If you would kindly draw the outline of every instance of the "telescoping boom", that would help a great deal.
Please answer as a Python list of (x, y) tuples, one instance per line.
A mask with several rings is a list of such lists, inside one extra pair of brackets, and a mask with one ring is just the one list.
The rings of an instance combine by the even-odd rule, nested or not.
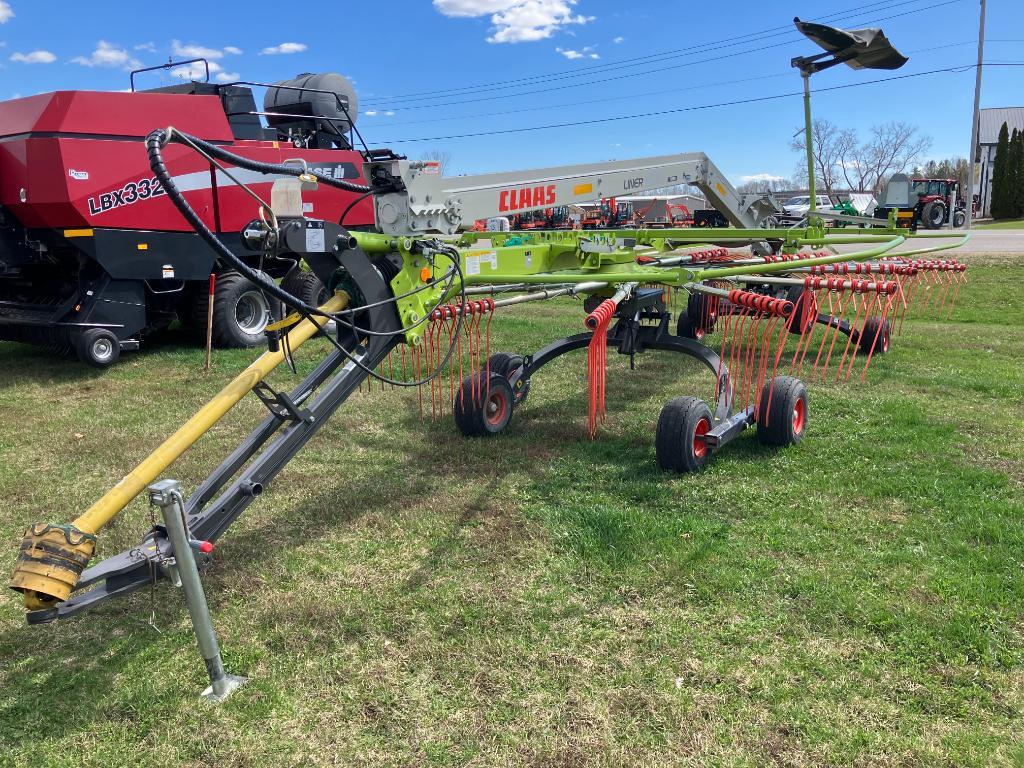
[(366, 178), (401, 178), (404, 189), (376, 196), (375, 205), (378, 230), (384, 234), (403, 235), (431, 232), (453, 234), (477, 220), (564, 205), (584, 203), (625, 194), (638, 194), (680, 185), (696, 186), (733, 227), (756, 230), (771, 225), (771, 218), (782, 211), (769, 193), (753, 194), (739, 193), (705, 153), (696, 152), (682, 154), (468, 176), (443, 177), (437, 162), (390, 159), (369, 163)]

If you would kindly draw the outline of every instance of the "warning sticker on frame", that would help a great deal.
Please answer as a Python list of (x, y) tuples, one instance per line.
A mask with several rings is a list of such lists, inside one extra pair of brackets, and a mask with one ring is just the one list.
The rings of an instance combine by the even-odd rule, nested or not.
[(481, 274), (481, 266), (486, 263), (492, 271), (497, 269), (497, 255), (496, 251), (487, 251), (485, 252), (479, 252), (466, 256), (466, 274), (471, 275), (477, 275)]

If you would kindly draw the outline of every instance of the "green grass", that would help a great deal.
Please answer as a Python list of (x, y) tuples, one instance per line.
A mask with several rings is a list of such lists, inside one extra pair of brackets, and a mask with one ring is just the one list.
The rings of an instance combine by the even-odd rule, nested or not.
[(1004, 229), (1013, 230), (1024, 229), (1024, 219), (1011, 220), (1005, 220), (991, 221), (972, 225), (980, 229)]
[[(449, 419), (421, 424), (412, 395), (376, 389), (355, 395), (223, 539), (205, 583), (228, 668), (252, 680), (224, 706), (211, 710), (196, 698), (206, 681), (180, 594), (164, 583), (68, 623), (28, 628), (14, 593), (0, 603), (0, 766), (524, 765), (918, 766), (1023, 765), (1021, 711), (1024, 704), (1024, 297), (1024, 262), (974, 268), (953, 317), (909, 321), (890, 355), (875, 362), (864, 386), (810, 381), (812, 420), (807, 440), (790, 450), (763, 450), (751, 433), (731, 444), (698, 476), (668, 476), (655, 469), (652, 432), (662, 403), (678, 394), (710, 395), (711, 378), (684, 359), (652, 352), (630, 373), (625, 358), (610, 359), (607, 420), (596, 443), (587, 439), (583, 355), (565, 357), (539, 374), (507, 433), (490, 441), (461, 439)], [(21, 346), (0, 345), (0, 541), (7, 570), (28, 521), (71, 519), (98, 497), (255, 354), (218, 352), (212, 374), (201, 372), (201, 353), (171, 340), (100, 374)], [(578, 306), (548, 304), (507, 312), (493, 327), (492, 349), (528, 351), (581, 326)], [(169, 472), (191, 489), (259, 418), (260, 404), (246, 401)], [(140, 500), (100, 537), (103, 556), (135, 543), (149, 524)], [(323, 345), (299, 352), (306, 371)]]

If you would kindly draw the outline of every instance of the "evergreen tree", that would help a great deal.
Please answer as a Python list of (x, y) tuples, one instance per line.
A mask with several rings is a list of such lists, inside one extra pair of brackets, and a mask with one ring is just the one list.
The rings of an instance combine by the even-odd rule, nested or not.
[(1007, 125), (1004, 121), (999, 133), (996, 155), (993, 164), (991, 183), (991, 193), (990, 212), (994, 219), (1009, 218), (1007, 199), (1007, 185), (1009, 157), (1009, 131)]
[(1024, 131), (1015, 131), (1016, 137), (1011, 154), (1013, 161), (1010, 176), (1010, 194), (1013, 201), (1013, 207), (1012, 218), (1019, 218), (1024, 217)]

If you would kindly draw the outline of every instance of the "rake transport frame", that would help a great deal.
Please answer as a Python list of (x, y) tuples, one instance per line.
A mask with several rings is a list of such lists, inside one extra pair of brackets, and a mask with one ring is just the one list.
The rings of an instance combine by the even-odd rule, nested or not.
[[(269, 328), (269, 349), (94, 505), (70, 524), (37, 523), (27, 530), (11, 586), (24, 594), (30, 624), (74, 615), (161, 578), (172, 553), (164, 526), (154, 526), (138, 546), (86, 568), (95, 550), (97, 533), (251, 390), (267, 406), (268, 414), (255, 430), (188, 496), (183, 510), (194, 541), (215, 542), (341, 405), (401, 344), (420, 358), (420, 384), (454, 369), (456, 344), (479, 317), (505, 305), (572, 295), (588, 295), (587, 331), (553, 343), (532, 355), (501, 357), (501, 369), (478, 353), (452, 402), (457, 424), (468, 435), (482, 435), (502, 430), (540, 368), (561, 354), (586, 347), (600, 360), (609, 345), (631, 357), (647, 349), (675, 351), (698, 359), (718, 377), (714, 413), (687, 406), (699, 422), (684, 424), (682, 460), (661, 460), (663, 436), (659, 428), (659, 463), (672, 470), (698, 469), (706, 458), (753, 424), (774, 435), (776, 444), (799, 441), (806, 424), (806, 394), (802, 396), (800, 423), (779, 439), (785, 418), (769, 429), (755, 399), (736, 407), (736, 390), (723, 357), (699, 341), (672, 334), (665, 291), (735, 298), (740, 312), (753, 318), (793, 316), (793, 303), (769, 295), (775, 288), (765, 282), (763, 294), (721, 289), (722, 282), (847, 265), (868, 265), (907, 240), (894, 226), (858, 235), (830, 236), (820, 224), (797, 229), (633, 230), (595, 232), (467, 233), (451, 236), (349, 231), (339, 225), (302, 216), (301, 186), (331, 181), (296, 166), (263, 168), (221, 149), (220, 160), (292, 178), (275, 182), (273, 207), (266, 206), (241, 235), (251, 247), (299, 256), (333, 294), (319, 309), (284, 296), (298, 312)], [(310, 374), (287, 394), (269, 387), (264, 378), (304, 342), (317, 335), (331, 338), (332, 349)], [(170, 130), (151, 133), (149, 144), (154, 171), (187, 219), (191, 210), (163, 165), (161, 149), (171, 139), (211, 152), (211, 146)], [(774, 242), (776, 255), (757, 256), (714, 249), (722, 263), (708, 263), (709, 243), (747, 245)], [(799, 248), (855, 243), (871, 246), (855, 253), (801, 256)], [(603, 363), (597, 383), (592, 369), (591, 422), (603, 408)], [(393, 201), (409, 192), (392, 178), (379, 187)], [(444, 355), (432, 329), (447, 323), (451, 340)], [(260, 284), (270, 294), (282, 293), (274, 283)], [(336, 320), (332, 333), (324, 329), (330, 319)], [(884, 271), (885, 262), (875, 261), (875, 271)], [(217, 237), (197, 227), (213, 244)], [(834, 326), (825, 314), (818, 321)], [(208, 550), (197, 557), (208, 562)]]

